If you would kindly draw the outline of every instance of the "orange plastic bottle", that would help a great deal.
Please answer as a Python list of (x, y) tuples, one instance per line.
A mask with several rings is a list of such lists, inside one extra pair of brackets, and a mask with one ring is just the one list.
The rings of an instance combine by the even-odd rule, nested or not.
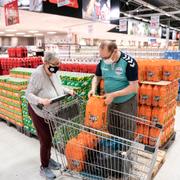
[(159, 89), (161, 89), (157, 86), (154, 86), (152, 92), (152, 105), (154, 106), (158, 106), (160, 98), (160, 93)]
[(158, 111), (159, 111), (158, 115), (159, 119), (158, 117), (159, 121), (158, 122), (162, 125), (164, 125), (166, 120), (166, 109), (164, 108), (159, 108)]
[(152, 114), (151, 118), (152, 124), (154, 124), (158, 123), (159, 119), (159, 115), (158, 117), (159, 113), (159, 108), (155, 107), (152, 109)]
[(156, 128), (152, 128), (154, 127), (150, 128), (149, 133), (149, 145), (154, 146), (156, 145), (157, 139), (159, 135), (159, 130)]
[(156, 82), (161, 80), (162, 78), (162, 68), (161, 64), (157, 61), (154, 61), (153, 64), (148, 65), (147, 70), (147, 80), (150, 81), (154, 81)]
[(149, 124), (151, 120), (152, 110), (150, 106), (145, 106), (145, 112), (146, 120), (150, 121), (149, 122)]
[(143, 136), (144, 134), (143, 142), (144, 144), (148, 144), (149, 138), (149, 126), (148, 125), (144, 125), (144, 126), (143, 130), (144, 128)]
[(147, 85), (146, 90), (146, 94), (147, 98), (146, 101), (146, 105), (150, 106), (152, 103), (152, 86), (151, 85)]
[(143, 84), (142, 84), (139, 91), (140, 95), (139, 94), (140, 100), (140, 104), (145, 104), (147, 99), (146, 88), (147, 86)]
[(160, 95), (159, 106), (161, 107), (165, 106), (168, 102), (167, 101), (168, 96), (167, 87), (166, 86), (162, 86), (161, 85), (160, 89), (159, 93), (160, 91)]
[(139, 139), (137, 139), (141, 144), (143, 141), (143, 135), (144, 131), (142, 123), (137, 123), (136, 128), (136, 132), (135, 137)]
[(177, 72), (176, 71), (175, 65), (173, 61), (169, 61), (164, 65), (163, 66), (163, 80), (170, 81), (174, 80), (176, 77)]
[(139, 112), (138, 116), (141, 118), (146, 119), (146, 106), (142, 105), (139, 107)]

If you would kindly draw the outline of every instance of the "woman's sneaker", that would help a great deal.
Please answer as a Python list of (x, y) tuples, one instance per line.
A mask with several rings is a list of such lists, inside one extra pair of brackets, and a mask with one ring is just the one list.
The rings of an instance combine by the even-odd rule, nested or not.
[(52, 179), (56, 178), (56, 175), (48, 168), (50, 167), (40, 167), (40, 175), (48, 179)]
[(50, 159), (49, 162), (49, 167), (48, 165), (49, 169), (55, 170), (59, 170), (61, 168), (61, 164), (52, 159)]

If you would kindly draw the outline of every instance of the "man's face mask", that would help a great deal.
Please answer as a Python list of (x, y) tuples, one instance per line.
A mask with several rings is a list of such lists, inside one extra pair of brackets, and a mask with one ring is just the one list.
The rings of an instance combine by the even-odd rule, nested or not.
[(113, 59), (112, 61), (111, 57), (113, 53), (113, 51), (108, 58), (102, 58), (104, 59), (104, 63), (110, 65), (108, 64), (113, 64)]

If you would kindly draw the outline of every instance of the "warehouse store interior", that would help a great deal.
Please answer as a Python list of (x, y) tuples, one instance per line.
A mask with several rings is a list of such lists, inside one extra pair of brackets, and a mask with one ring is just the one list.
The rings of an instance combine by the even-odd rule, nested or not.
[(167, 180), (171, 179), (180, 180), (179, 164), (180, 160), (180, 61), (180, 2), (176, 0), (37, 0), (33, 1), (27, 0), (0, 0), (0, 161), (0, 180), (41, 180), (45, 179), (70, 180), (76, 179), (99, 180)]

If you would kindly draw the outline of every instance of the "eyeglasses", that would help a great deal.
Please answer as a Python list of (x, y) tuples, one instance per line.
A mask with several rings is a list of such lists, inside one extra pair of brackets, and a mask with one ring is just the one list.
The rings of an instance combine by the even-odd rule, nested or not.
[(49, 63), (49, 65), (54, 66), (52, 67), (59, 66), (60, 65), (59, 61), (58, 63)]

